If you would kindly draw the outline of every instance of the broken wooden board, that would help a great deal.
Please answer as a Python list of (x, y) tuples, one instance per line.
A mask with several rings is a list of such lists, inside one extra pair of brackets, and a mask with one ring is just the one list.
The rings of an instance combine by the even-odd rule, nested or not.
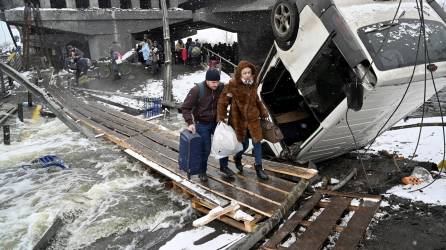
[(200, 218), (193, 221), (193, 226), (198, 227), (203, 226), (220, 217), (230, 212), (234, 212), (240, 208), (240, 205), (236, 202), (232, 202), (231, 204), (225, 207), (218, 206), (212, 209), (204, 216)]
[[(329, 241), (330, 247), (334, 245), (334, 249), (356, 249), (374, 215), (379, 207), (381, 198), (362, 196), (359, 194), (345, 194), (337, 192), (330, 192), (330, 194), (324, 194), (323, 191), (319, 191), (306, 201), (303, 204), (298, 210), (294, 212), (274, 234), (261, 248), (270, 250), (275, 249), (322, 249)], [(290, 240), (291, 237), (296, 237), (295, 241)]]
[(275, 164), (268, 162), (267, 161), (264, 165), (264, 169), (269, 171), (287, 175), (301, 178), (309, 180), (318, 174), (318, 170), (301, 167), (284, 164)]

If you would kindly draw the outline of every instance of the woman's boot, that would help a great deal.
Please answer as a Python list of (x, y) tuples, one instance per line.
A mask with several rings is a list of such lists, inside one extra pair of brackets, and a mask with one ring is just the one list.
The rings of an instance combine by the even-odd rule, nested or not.
[(259, 165), (255, 164), (255, 168), (257, 175), (258, 178), (262, 180), (268, 180), (268, 177), (264, 171), (263, 168), (261, 164)]
[(238, 158), (234, 157), (234, 160), (236, 168), (238, 169), (240, 173), (243, 173), (243, 165), (241, 159), (242, 158)]

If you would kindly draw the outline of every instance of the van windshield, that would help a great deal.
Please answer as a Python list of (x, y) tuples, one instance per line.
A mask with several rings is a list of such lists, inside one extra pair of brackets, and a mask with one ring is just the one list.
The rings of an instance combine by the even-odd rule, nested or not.
[[(418, 41), (420, 33), (420, 23), (418, 19), (401, 19), (392, 23), (391, 21), (373, 24), (363, 27), (358, 30), (358, 34), (365, 45), (378, 69), (383, 71), (418, 64), (424, 64), (425, 61), (423, 36), (421, 36), (417, 61), (415, 62), (418, 45)], [(442, 23), (435, 21), (425, 20), (426, 40), (430, 61), (431, 63), (446, 60), (446, 28)], [(389, 33), (386, 43), (382, 47), (380, 52), (378, 52), (388, 31)]]

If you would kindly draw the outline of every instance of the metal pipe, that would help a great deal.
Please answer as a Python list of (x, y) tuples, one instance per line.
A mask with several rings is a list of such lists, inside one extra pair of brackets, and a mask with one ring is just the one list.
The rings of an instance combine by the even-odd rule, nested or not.
[(213, 54), (217, 56), (223, 60), (224, 61), (228, 63), (232, 66), (234, 67), (234, 69), (238, 66), (227, 59), (223, 57), (217, 53), (207, 48), (203, 47), (204, 49)]

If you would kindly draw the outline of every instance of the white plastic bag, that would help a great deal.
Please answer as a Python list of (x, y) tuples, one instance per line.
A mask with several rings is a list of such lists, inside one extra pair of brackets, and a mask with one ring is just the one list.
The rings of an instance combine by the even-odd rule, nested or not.
[(230, 126), (225, 123), (221, 122), (217, 126), (214, 133), (211, 149), (212, 154), (216, 159), (220, 159), (228, 156), (233, 155), (243, 150), (243, 145), (238, 141), (234, 129)]

